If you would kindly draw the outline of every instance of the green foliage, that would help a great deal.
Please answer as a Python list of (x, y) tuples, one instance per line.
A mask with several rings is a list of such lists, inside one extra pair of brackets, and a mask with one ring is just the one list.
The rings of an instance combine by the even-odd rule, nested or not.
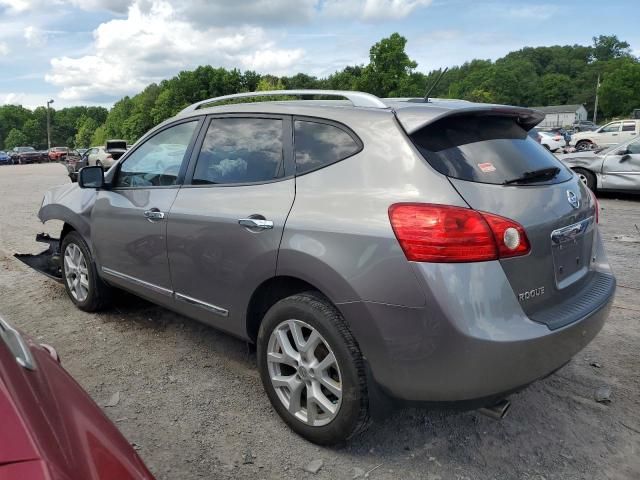
[(91, 141), (93, 136), (95, 132), (99, 127), (98, 122), (93, 118), (87, 116), (83, 116), (78, 123), (78, 127), (74, 143), (76, 148), (87, 148), (91, 146)]
[[(209, 98), (241, 92), (290, 89), (316, 89), (361, 90), (383, 97), (423, 97), (428, 86), (432, 86), (441, 71), (436, 70), (425, 73), (416, 71), (417, 65), (405, 52), (407, 40), (397, 32), (371, 46), (368, 65), (347, 66), (323, 79), (302, 73), (291, 76), (260, 75), (256, 72), (201, 66), (192, 71), (183, 71), (171, 79), (149, 85), (137, 95), (123, 98), (116, 102), (110, 111), (100, 107), (74, 107), (51, 111), (52, 145), (82, 146), (103, 145), (107, 139), (118, 138), (133, 142), (154, 126), (175, 115), (190, 104)], [(633, 108), (640, 108), (640, 61), (631, 55), (629, 44), (612, 35), (594, 36), (592, 46), (574, 45), (526, 48), (514, 51), (495, 61), (475, 59), (449, 69), (431, 93), (431, 97), (457, 98), (480, 102), (532, 106), (562, 104), (584, 104), (592, 114), (598, 75), (602, 80), (599, 117), (628, 116)], [(44, 148), (46, 144), (46, 107), (38, 107), (33, 112), (20, 106), (0, 105), (0, 149), (21, 134), (36, 148)]]
[(614, 115), (629, 116), (634, 108), (640, 108), (640, 63), (626, 58), (616, 62), (609, 67), (609, 71), (605, 74), (601, 85), (600, 94), (602, 109), (606, 112), (615, 112)]
[(103, 124), (95, 130), (91, 138), (90, 145), (91, 147), (96, 146), (105, 145), (108, 138), (107, 135), (106, 128)]
[(28, 146), (28, 139), (26, 135), (21, 131), (14, 127), (8, 134), (5, 139), (4, 146), (5, 150), (10, 150), (18, 146)]
[(600, 35), (593, 38), (593, 59), (600, 61), (608, 61), (616, 58), (627, 57), (631, 56), (629, 43), (620, 40), (614, 35), (608, 36)]
[(405, 51), (407, 40), (396, 32), (389, 37), (383, 39), (370, 48), (370, 63), (364, 69), (363, 74), (356, 83), (361, 89), (382, 97), (388, 96), (395, 97), (401, 96), (402, 91), (401, 87), (403, 82), (417, 66), (417, 63), (409, 58)]

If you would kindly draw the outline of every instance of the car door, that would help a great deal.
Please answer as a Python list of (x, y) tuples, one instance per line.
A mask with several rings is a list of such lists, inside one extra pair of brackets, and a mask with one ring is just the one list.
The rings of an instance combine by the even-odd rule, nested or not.
[(595, 139), (597, 145), (602, 146), (611, 146), (617, 144), (621, 142), (620, 138), (620, 134), (621, 122), (612, 122), (602, 127), (596, 135), (594, 135)]
[(640, 138), (610, 153), (605, 157), (603, 165), (602, 187), (606, 189), (612, 189), (640, 191)]
[[(168, 213), (177, 193), (186, 168), (186, 160), (191, 150), (202, 119), (194, 118), (171, 124), (154, 132), (127, 155), (114, 174), (110, 188), (98, 190), (91, 220), (92, 227), (91, 237), (94, 253), (102, 275), (110, 282), (161, 303), (172, 301), (172, 287), (168, 269), (166, 242), (166, 222)], [(162, 168), (158, 168), (158, 156), (162, 157), (163, 145), (181, 145), (181, 151), (174, 150), (172, 156), (163, 159)]]
[(293, 167), (290, 117), (275, 115), (227, 115), (211, 117), (201, 136), (190, 163), (185, 184), (180, 190), (170, 212), (167, 231), (168, 253), (172, 283), (175, 291), (176, 305), (180, 302), (183, 313), (240, 336), (244, 335), (244, 319), (250, 296), (262, 282), (275, 275), (278, 250), (286, 220), (295, 197), (295, 180)]

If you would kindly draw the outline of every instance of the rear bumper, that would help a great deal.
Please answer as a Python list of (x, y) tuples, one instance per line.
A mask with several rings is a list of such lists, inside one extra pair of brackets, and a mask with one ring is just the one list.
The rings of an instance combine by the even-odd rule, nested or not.
[(545, 325), (531, 320), (524, 314), (497, 261), (472, 264), (414, 264), (416, 274), (424, 283), (428, 307), (413, 308), (368, 302), (347, 303), (338, 305), (351, 326), (371, 369), (372, 375), (378, 385), (389, 395), (400, 400), (420, 402), (458, 402), (493, 396), (518, 389), (550, 374), (566, 363), (592, 340), (602, 327), (612, 305), (615, 286), (597, 307), (572, 323), (552, 331)]

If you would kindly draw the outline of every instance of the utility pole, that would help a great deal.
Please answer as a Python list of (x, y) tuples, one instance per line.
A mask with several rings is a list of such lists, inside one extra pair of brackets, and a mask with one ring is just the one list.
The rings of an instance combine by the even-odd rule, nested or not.
[(48, 151), (51, 147), (51, 143), (50, 122), (50, 104), (54, 103), (54, 99), (50, 99), (50, 100), (46, 102), (47, 108), (47, 137)]
[(600, 85), (600, 74), (598, 74), (597, 80), (596, 91), (595, 102), (593, 118), (593, 123), (597, 125), (597, 119), (598, 99), (598, 93)]

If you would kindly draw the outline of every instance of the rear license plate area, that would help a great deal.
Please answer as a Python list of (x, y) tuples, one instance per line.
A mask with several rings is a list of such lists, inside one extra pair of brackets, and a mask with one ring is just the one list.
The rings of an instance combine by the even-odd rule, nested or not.
[(553, 231), (551, 235), (552, 251), (555, 278), (556, 284), (559, 289), (565, 288), (581, 278), (587, 273), (590, 261), (593, 237), (593, 216), (568, 226)]

